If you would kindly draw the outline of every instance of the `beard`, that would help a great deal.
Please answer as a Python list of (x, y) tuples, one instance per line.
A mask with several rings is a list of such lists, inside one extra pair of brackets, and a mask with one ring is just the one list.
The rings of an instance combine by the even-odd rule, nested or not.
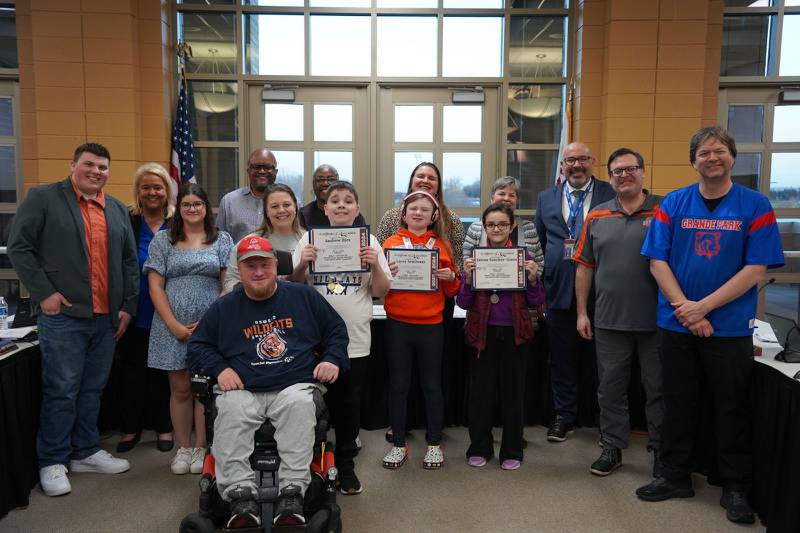
[(247, 296), (254, 300), (265, 300), (271, 297), (275, 292), (277, 285), (275, 282), (268, 284), (251, 284), (242, 282)]

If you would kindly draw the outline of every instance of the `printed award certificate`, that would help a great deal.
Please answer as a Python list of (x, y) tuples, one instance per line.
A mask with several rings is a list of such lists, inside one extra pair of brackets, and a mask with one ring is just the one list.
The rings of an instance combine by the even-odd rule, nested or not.
[(439, 249), (419, 249), (391, 248), (386, 250), (387, 260), (396, 262), (399, 269), (391, 284), (391, 290), (430, 292), (438, 290), (438, 280), (435, 276), (435, 272), (439, 267)]
[(310, 272), (317, 274), (327, 274), (347, 272), (364, 272), (369, 271), (369, 266), (360, 259), (359, 254), (362, 247), (368, 246), (370, 237), (369, 228), (365, 226), (358, 227), (314, 227), (309, 229), (309, 243), (317, 248), (317, 259), (310, 265)]
[(472, 278), (472, 285), (475, 290), (526, 290), (525, 249), (520, 247), (480, 247), (473, 250), (473, 257), (475, 261), (475, 267)]

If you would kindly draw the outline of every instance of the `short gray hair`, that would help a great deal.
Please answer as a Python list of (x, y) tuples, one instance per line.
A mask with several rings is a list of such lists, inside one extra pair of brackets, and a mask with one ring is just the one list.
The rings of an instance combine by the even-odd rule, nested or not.
[(507, 188), (513, 188), (518, 196), (520, 192), (520, 182), (518, 179), (511, 176), (502, 176), (495, 180), (491, 187), (490, 194), (490, 198), (494, 195), (497, 190)]

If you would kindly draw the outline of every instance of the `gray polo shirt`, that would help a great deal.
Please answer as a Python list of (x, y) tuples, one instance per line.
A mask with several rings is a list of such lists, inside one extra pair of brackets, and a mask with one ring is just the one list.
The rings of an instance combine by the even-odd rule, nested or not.
[(263, 221), (263, 199), (252, 195), (251, 187), (247, 186), (228, 193), (221, 199), (216, 224), (219, 229), (228, 232), (235, 242), (239, 242), (243, 237), (253, 232), (260, 227)]
[(655, 280), (650, 273), (649, 260), (639, 253), (655, 210), (664, 197), (647, 194), (644, 203), (635, 213), (628, 215), (620, 207), (617, 198), (598, 205), (590, 212), (584, 224), (583, 231), (574, 256), (575, 261), (594, 269), (594, 284), (596, 295), (594, 323), (597, 328), (628, 331), (655, 331), (658, 288)]

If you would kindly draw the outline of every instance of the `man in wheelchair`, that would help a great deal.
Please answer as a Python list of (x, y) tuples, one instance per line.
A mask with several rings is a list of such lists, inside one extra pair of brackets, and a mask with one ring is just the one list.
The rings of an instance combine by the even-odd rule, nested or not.
[[(254, 448), (254, 433), (267, 419), (275, 426), (275, 439), (281, 460), (278, 472), (280, 496), (276, 506), (274, 524), (304, 524), (303, 497), (311, 479), (309, 468), (313, 454), (315, 418), (314, 390), (321, 387), (320, 383), (333, 383), (349, 366), (347, 347), (349, 341), (345, 325), (333, 308), (311, 287), (277, 280), (276, 259), (270, 242), (260, 236), (242, 240), (237, 250), (242, 285), (213, 303), (189, 339), (187, 359), (191, 371), (216, 376), (218, 396), (216, 402), (218, 412), (214, 422), (213, 454), (216, 460), (215, 472), (218, 489), (223, 499), (231, 503), (231, 517), (227, 525), (228, 529), (253, 528), (261, 526), (254, 473), (249, 460)], [(315, 352), (322, 354), (318, 363)]]

